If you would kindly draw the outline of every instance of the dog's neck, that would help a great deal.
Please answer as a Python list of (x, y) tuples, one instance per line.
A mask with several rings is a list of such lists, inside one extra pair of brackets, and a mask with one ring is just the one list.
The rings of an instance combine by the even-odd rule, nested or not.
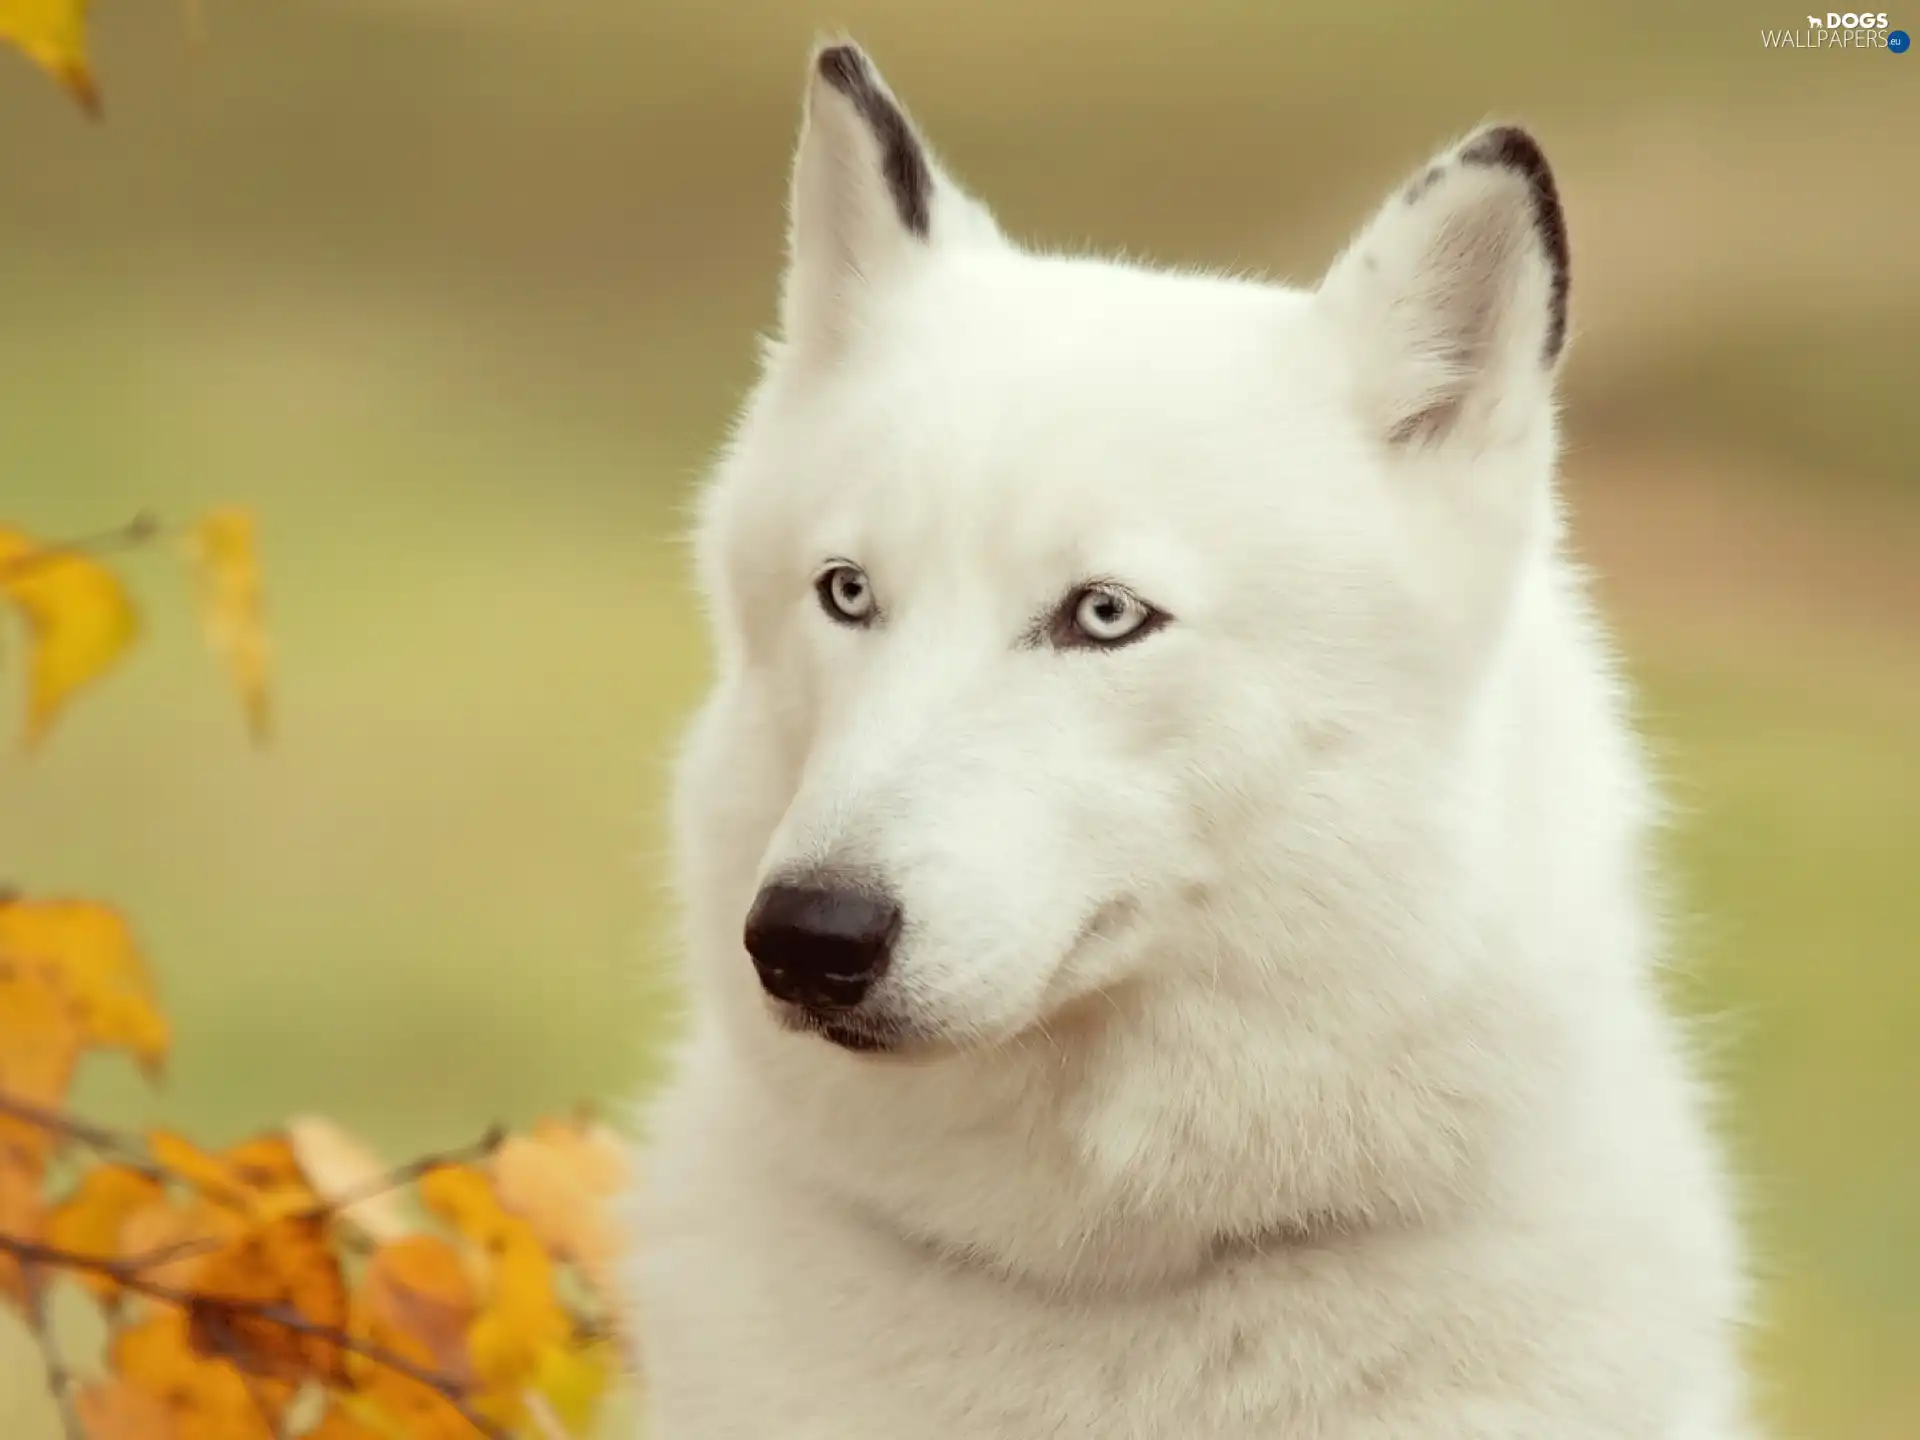
[(1443, 1220), (1491, 1194), (1500, 1151), (1541, 1090), (1517, 1079), (1517, 1066), (1552, 1071), (1531, 996), (1472, 988), (1376, 1033), (1359, 1059), (1350, 1045), (1302, 1043), (1275, 1001), (1220, 985), (1185, 995), (1120, 992), (1070, 1022), (1025, 1035), (1003, 1048), (913, 1064), (818, 1053), (804, 1082), (755, 1086), (782, 1142), (774, 1161), (800, 1171), (836, 1204), (924, 1253), (930, 1262), (985, 1271), (1053, 1293), (1180, 1285), (1243, 1258)]
[(1218, 1232), (1198, 1245), (1141, 1245), (1137, 1235), (1123, 1252), (1096, 1245), (1084, 1247), (1070, 1265), (1035, 1265), (1019, 1255), (989, 1248), (976, 1241), (961, 1243), (905, 1227), (903, 1218), (855, 1201), (835, 1198), (850, 1219), (872, 1233), (879, 1234), (921, 1263), (1031, 1291), (1048, 1301), (1071, 1295), (1123, 1295), (1131, 1297), (1201, 1288), (1218, 1277), (1278, 1255), (1298, 1254), (1323, 1246), (1353, 1242), (1384, 1227), (1379, 1222), (1305, 1224), (1284, 1220), (1255, 1233)]

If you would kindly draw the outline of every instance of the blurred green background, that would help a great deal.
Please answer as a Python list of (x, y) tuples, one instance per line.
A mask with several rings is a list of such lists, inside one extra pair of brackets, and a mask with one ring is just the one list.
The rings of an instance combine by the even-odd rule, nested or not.
[[(208, 0), (209, 36), (193, 44), (177, 7), (120, 1), (96, 7), (107, 124), (91, 127), (21, 62), (0, 54), (0, 517), (54, 537), (102, 529), (146, 505), (177, 519), (218, 501), (255, 506), (263, 525), (284, 726), (270, 752), (249, 752), (234, 703), (203, 660), (181, 568), (158, 552), (128, 562), (151, 618), (149, 641), (32, 762), (0, 757), (0, 876), (31, 892), (101, 895), (137, 917), (180, 1033), (170, 1086), (158, 1096), (97, 1061), (77, 1100), (108, 1120), (167, 1119), (222, 1141), (302, 1110), (325, 1110), (398, 1156), (594, 1097), (617, 1107), (640, 1090), (670, 1010), (658, 803), (675, 728), (698, 691), (705, 662), (676, 533), (692, 486), (753, 366), (755, 331), (771, 324), (787, 160), (808, 41), (842, 26), (867, 42), (953, 167), (1022, 238), (1310, 279), (1379, 195), (1444, 140), (1493, 114), (1535, 125), (1562, 174), (1575, 250), (1567, 471), (1582, 543), (1644, 687), (1643, 715), (1676, 798), (1677, 998), (1699, 1017), (1749, 1200), (1765, 1297), (1752, 1345), (1777, 1433), (1823, 1440), (1909, 1440), (1920, 1433), (1920, 261), (1920, 58), (1763, 49), (1760, 30), (1804, 24), (1793, 1), (1585, 5), (1122, 0), (1096, 5), (511, 0)], [(29, 1351), (0, 1320), (0, 1434), (32, 1440), (54, 1434)]]

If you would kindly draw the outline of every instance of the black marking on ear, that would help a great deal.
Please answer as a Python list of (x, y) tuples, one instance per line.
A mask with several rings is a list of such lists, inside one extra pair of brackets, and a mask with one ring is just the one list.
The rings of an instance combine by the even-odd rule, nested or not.
[(1435, 164), (1428, 167), (1423, 173), (1408, 184), (1403, 193), (1404, 203), (1415, 204), (1445, 175), (1447, 167), (1442, 164)]
[(1550, 366), (1563, 350), (1566, 336), (1570, 265), (1569, 243), (1563, 210), (1552, 171), (1540, 146), (1525, 130), (1512, 126), (1499, 126), (1477, 135), (1460, 154), (1463, 163), (1510, 169), (1523, 177), (1529, 186), (1533, 215), (1551, 269), (1550, 314), (1543, 361)]
[(854, 45), (836, 45), (821, 51), (817, 63), (821, 78), (849, 100), (880, 145), (882, 172), (902, 224), (917, 237), (924, 240), (929, 236), (933, 172), (906, 117), (875, 81), (864, 54)]

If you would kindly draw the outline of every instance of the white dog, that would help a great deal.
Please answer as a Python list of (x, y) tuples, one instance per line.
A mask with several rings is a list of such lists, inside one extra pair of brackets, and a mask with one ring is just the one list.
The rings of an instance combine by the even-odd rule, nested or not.
[(1750, 1436), (1736, 1354), (1746, 1289), (1729, 1199), (1680, 1032), (1659, 1005), (1651, 795), (1608, 647), (1561, 546), (1553, 385), (1567, 330), (1568, 246), (1553, 177), (1528, 134), (1487, 128), (1444, 153), (1396, 193), (1312, 291), (1021, 250), (943, 173), (863, 54), (842, 44), (818, 52), (795, 170), (783, 331), (705, 500), (697, 546), (719, 669), (680, 766), (676, 823), (696, 1012), (689, 1044), (655, 1114), (637, 1226), (637, 1303), (653, 1440), (1238, 1440), (1729, 1440)]

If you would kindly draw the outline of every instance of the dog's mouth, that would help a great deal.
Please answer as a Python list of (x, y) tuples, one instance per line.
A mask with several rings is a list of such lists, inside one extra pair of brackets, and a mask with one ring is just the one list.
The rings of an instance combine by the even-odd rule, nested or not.
[(896, 1038), (887, 1033), (843, 1020), (828, 1018), (812, 1022), (813, 1031), (829, 1042), (851, 1052), (870, 1054), (890, 1053), (897, 1048)]
[(776, 1001), (776, 1012), (782, 1026), (790, 1031), (814, 1036), (851, 1053), (866, 1055), (898, 1054), (910, 1047), (913, 1037), (904, 1026), (883, 1016), (856, 1011), (827, 1010)]

